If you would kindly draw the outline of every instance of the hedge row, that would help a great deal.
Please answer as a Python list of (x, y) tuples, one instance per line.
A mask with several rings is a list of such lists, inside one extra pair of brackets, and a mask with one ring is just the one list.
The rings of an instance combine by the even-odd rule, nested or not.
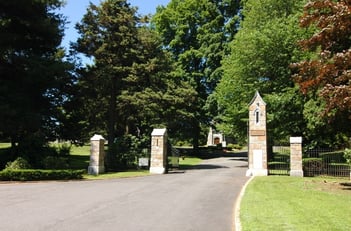
[(346, 160), (344, 156), (344, 151), (336, 151), (334, 152), (329, 152), (321, 153), (319, 154), (320, 158), (329, 162), (340, 163), (346, 163)]
[(12, 170), (4, 170), (0, 172), (0, 180), (5, 181), (26, 181), (47, 180), (63, 180), (82, 179), (85, 172), (85, 170), (50, 170), (32, 169), (18, 170), (14, 170), (10, 169)]

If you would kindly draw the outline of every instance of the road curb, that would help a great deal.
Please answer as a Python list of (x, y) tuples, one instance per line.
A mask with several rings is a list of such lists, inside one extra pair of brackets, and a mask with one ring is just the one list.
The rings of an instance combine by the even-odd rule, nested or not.
[(240, 206), (242, 198), (245, 192), (246, 188), (250, 182), (255, 178), (253, 177), (251, 177), (244, 185), (241, 190), (236, 200), (234, 210), (234, 224), (233, 231), (241, 231), (240, 213)]

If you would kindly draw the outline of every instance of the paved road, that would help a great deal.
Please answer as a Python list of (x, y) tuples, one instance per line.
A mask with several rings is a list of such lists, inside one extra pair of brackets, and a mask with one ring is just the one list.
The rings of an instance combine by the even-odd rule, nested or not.
[(10, 230), (40, 231), (57, 230), (61, 231), (84, 230), (89, 231), (94, 230), (145, 231), (174, 230), (191, 231), (231, 231), (233, 226), (233, 211), (236, 198), (241, 188), (248, 179), (245, 175), (248, 163), (232, 158), (218, 158), (207, 160), (194, 169), (162, 175), (157, 175), (142, 177), (110, 180), (36, 183), (0, 184), (0, 230), (12, 231)]

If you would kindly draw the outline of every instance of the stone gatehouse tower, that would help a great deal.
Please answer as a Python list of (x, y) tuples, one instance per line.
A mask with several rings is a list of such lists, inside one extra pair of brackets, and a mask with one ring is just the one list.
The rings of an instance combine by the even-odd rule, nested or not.
[(249, 137), (248, 157), (249, 168), (246, 174), (248, 176), (264, 176), (268, 175), (267, 164), (267, 144), (266, 111), (266, 104), (258, 92), (256, 92), (249, 106), (249, 124), (248, 139)]

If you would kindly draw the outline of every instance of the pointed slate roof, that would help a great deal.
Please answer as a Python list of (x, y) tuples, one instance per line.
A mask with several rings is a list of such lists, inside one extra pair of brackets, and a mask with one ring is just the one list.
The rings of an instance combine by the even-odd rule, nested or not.
[(253, 98), (250, 102), (249, 105), (252, 105), (256, 100), (261, 101), (265, 106), (266, 104), (260, 95), (258, 91), (257, 90)]

